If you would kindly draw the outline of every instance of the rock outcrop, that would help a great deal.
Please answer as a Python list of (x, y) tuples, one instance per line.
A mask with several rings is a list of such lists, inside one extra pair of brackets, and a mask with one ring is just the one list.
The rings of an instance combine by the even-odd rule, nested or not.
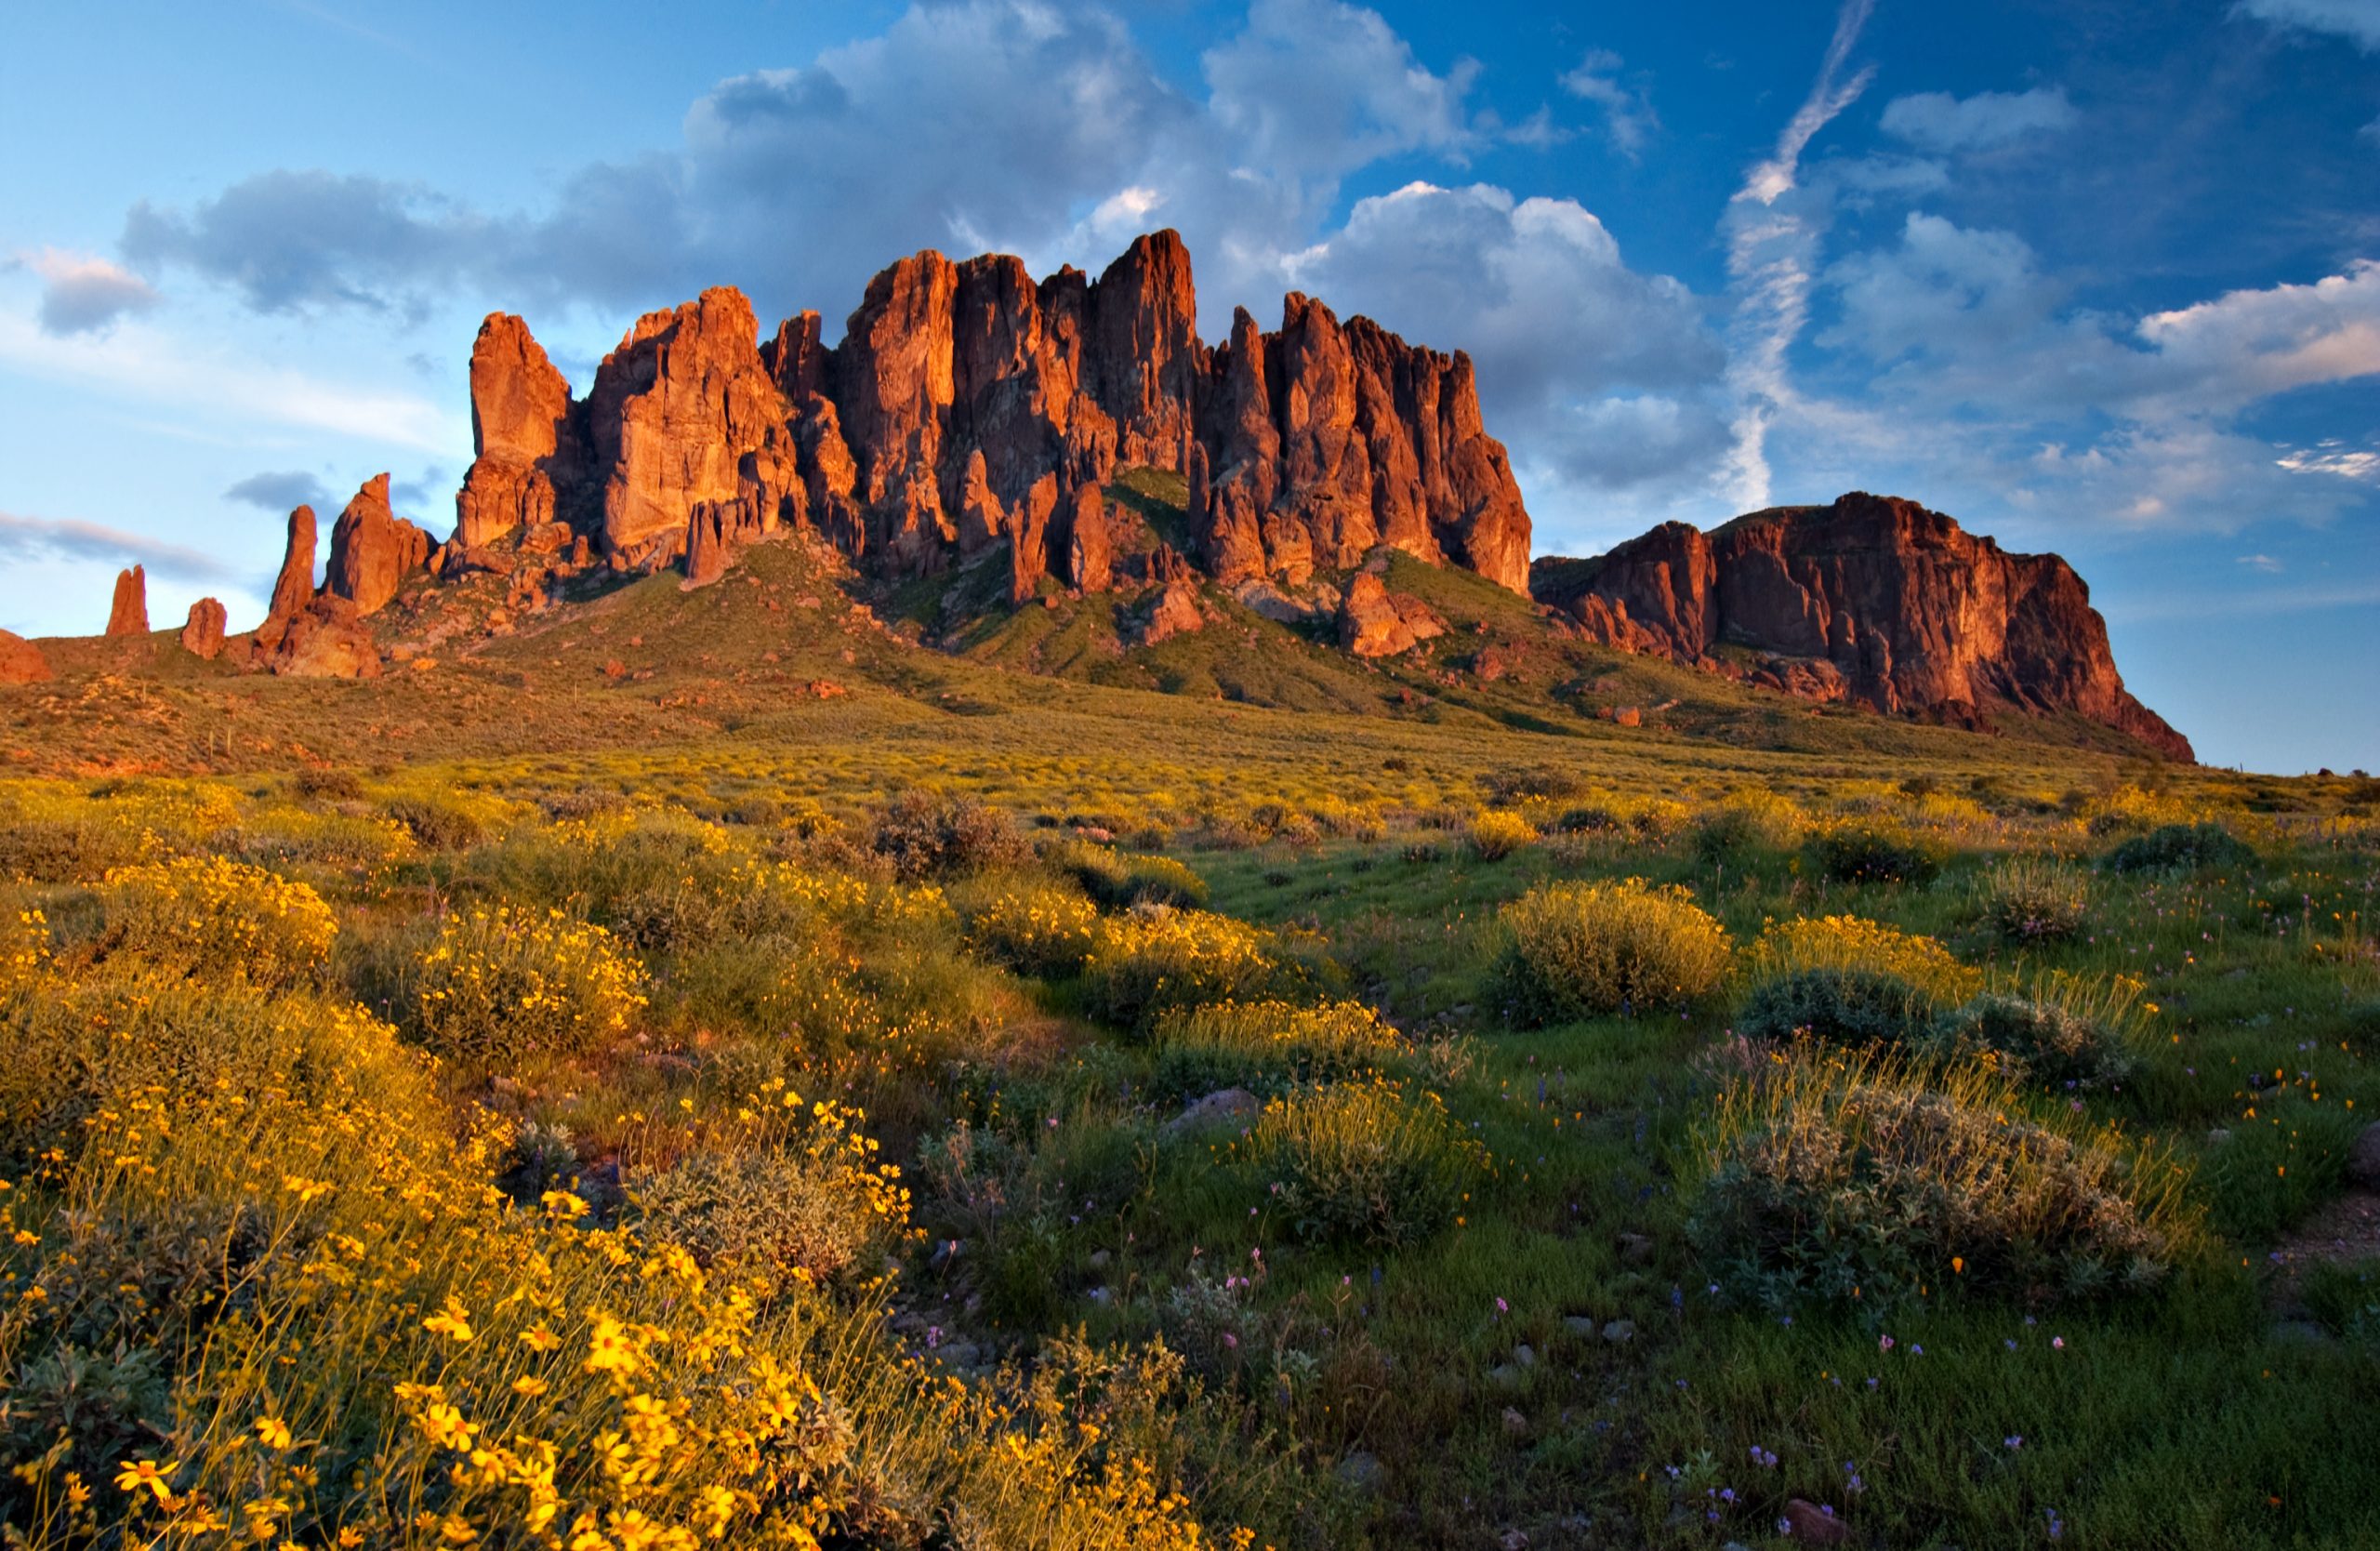
[(227, 613), (225, 606), (215, 598), (202, 598), (192, 604), (178, 636), (179, 643), (185, 650), (205, 660), (213, 660), (221, 654), (225, 642)]
[(475, 457), (456, 499), (457, 521), (453, 541), (463, 550), (481, 549), (509, 534), (555, 523), (566, 496), (575, 499), (584, 477), (585, 454), (573, 413), (569, 385), (518, 315), (496, 313), (486, 318), (473, 347), (469, 373)]
[(268, 609), (268, 622), (286, 622), (311, 603), (315, 595), (314, 572), (317, 539), (317, 518), (311, 506), (300, 505), (290, 513), (283, 562), (278, 574)]
[(1446, 623), (1421, 600), (1390, 591), (1379, 575), (1368, 567), (1352, 577), (1337, 615), (1340, 643), (1357, 657), (1375, 658), (1401, 655), (1426, 640), (1446, 634)]
[(1593, 640), (1630, 651), (1656, 654), (1806, 696), (1981, 726), (1994, 708), (2079, 715), (2124, 732), (2178, 761), (2193, 758), (2188, 741), (2126, 691), (2113, 663), (2105, 626), (2079, 576), (2058, 556), (2011, 554), (1945, 516), (1906, 500), (1852, 492), (1828, 507), (1778, 508), (1743, 516), (1707, 535), (1685, 524), (1667, 524), (1592, 561), (1542, 560), (1534, 568), (1537, 599), (1568, 612)]
[(491, 314), (473, 350), (471, 383), (477, 457), (457, 500), (456, 549), (467, 552), (551, 520), (567, 523), (619, 570), (653, 569), (702, 544), (701, 572), (722, 566), (736, 545), (786, 527), (811, 527), (875, 577), (925, 575), (1009, 545), (1013, 595), (1030, 597), (1046, 576), (1097, 591), (1119, 584), (1096, 527), (1075, 521), (1084, 492), (1130, 466), (1183, 471), (1192, 481), (1193, 561), (1225, 583), (1272, 577), (1300, 586), (1316, 570), (1350, 567), (1381, 541), (1526, 590), (1528, 521), (1502, 448), (1482, 431), (1468, 358), (1417, 349), (1361, 318), (1342, 325), (1321, 303), (1292, 294), (1279, 334), (1265, 336), (1243, 311), (1228, 345), (1211, 351), (1198, 339), (1192, 261), (1178, 234), (1141, 236), (1095, 280), (1069, 268), (1037, 282), (1015, 257), (916, 254), (878, 273), (830, 350), (816, 312), (798, 312), (763, 343), (745, 296), (727, 287), (638, 320), (579, 404), (517, 316)]
[(0, 685), (14, 685), (46, 682), (52, 678), (52, 670), (44, 653), (30, 641), (10, 631), (0, 630)]
[(104, 634), (110, 638), (141, 636), (149, 632), (144, 567), (138, 564), (119, 573), (114, 584), (110, 615)]
[(359, 616), (368, 616), (386, 605), (408, 578), (426, 568), (434, 544), (428, 531), (393, 514), (389, 500), (390, 476), (384, 472), (364, 483), (333, 525), (323, 591), (352, 603)]

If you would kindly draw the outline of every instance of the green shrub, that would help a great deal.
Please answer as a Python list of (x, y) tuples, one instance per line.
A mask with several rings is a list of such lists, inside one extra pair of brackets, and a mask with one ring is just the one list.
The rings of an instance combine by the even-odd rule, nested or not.
[(1502, 943), (1494, 980), (1515, 1022), (1534, 1027), (1611, 1013), (1687, 1005), (1713, 993), (1726, 974), (1733, 949), (1726, 931), (1680, 887), (1655, 887), (1634, 879), (1606, 883), (1542, 885), (1504, 907), (1498, 919)]
[(1376, 1080), (1307, 1089), (1270, 1101), (1239, 1145), (1245, 1166), (1266, 1186), (1296, 1234), (1309, 1242), (1393, 1247), (1419, 1242), (1452, 1222), (1467, 1187), (1486, 1171), (1485, 1151), (1448, 1118), (1435, 1094), (1409, 1095), (1394, 1082)]
[(1846, 882), (1884, 882), (1918, 885), (1929, 883), (1940, 873), (1945, 851), (1938, 841), (1894, 823), (1871, 821), (1838, 824), (1815, 840), (1816, 862), (1821, 873), (1831, 881)]
[(1129, 854), (1083, 841), (1069, 841), (1050, 848), (1046, 860), (1076, 880), (1085, 892), (1103, 908), (1119, 909), (1144, 903), (1191, 908), (1203, 908), (1209, 897), (1208, 885), (1189, 866), (1173, 857)]
[(858, 1264), (872, 1269), (892, 1239), (885, 1219), (870, 1209), (873, 1196), (867, 1177), (835, 1160), (823, 1162), (803, 1151), (775, 1150), (740, 1153), (706, 1150), (689, 1154), (656, 1171), (632, 1172), (624, 1184), (640, 1221), (651, 1238), (685, 1249), (700, 1266), (801, 1275), (823, 1281)]
[(2122, 1037), (2103, 1023), (2054, 1002), (2004, 993), (1988, 993), (1939, 1015), (1929, 1037), (1937, 1051), (1988, 1053), (2011, 1082), (2043, 1084), (2060, 1089), (2097, 1090), (2118, 1087), (2134, 1078), (2139, 1064)]
[(915, 791), (901, 794), (877, 816), (869, 840), (870, 849), (890, 861), (899, 878), (906, 882), (967, 877), (992, 868), (1018, 865), (1030, 855), (1029, 845), (1006, 812), (974, 800)]
[(210, 855), (119, 868), (109, 874), (104, 890), (101, 948), (109, 956), (126, 955), (208, 977), (244, 976), (260, 987), (283, 986), (317, 974), (326, 961), (337, 930), (336, 919), (319, 893), (258, 868)]
[(625, 1032), (632, 1015), (645, 1004), (640, 969), (604, 929), (571, 919), (559, 909), (539, 912), (503, 905), (449, 915), (436, 941), (416, 963), (414, 1002), (416, 1024), (425, 1043), (436, 1053), (477, 1061), (510, 1063), (540, 1055), (564, 1056), (585, 1053)]
[(1085, 1001), (1091, 1013), (1123, 1027), (1144, 1029), (1169, 1009), (1262, 996), (1282, 976), (1271, 935), (1234, 919), (1200, 911), (1145, 908), (1104, 923), (1084, 972)]
[(1099, 926), (1098, 908), (1079, 894), (1055, 883), (1027, 882), (959, 906), (968, 946), (975, 952), (1022, 973), (1047, 977), (1065, 977), (1079, 972), (1095, 946)]
[(1895, 976), (1919, 988), (1938, 1003), (1964, 1001), (1981, 988), (1981, 974), (1958, 961), (1940, 941), (1858, 916), (1796, 917), (1767, 923), (1749, 953), (1751, 976), (1755, 981), (1774, 978), (1809, 968), (1870, 971)]
[(1691, 1219), (1689, 1236), (1717, 1281), (1735, 1296), (1775, 1307), (1811, 1298), (1876, 1306), (1953, 1290), (2041, 1300), (2086, 1297), (2154, 1286), (2197, 1241), (2197, 1224), (2183, 1203), (2183, 1173), (2166, 1158), (2141, 1152), (2115, 1133), (2054, 1127), (2024, 1119), (1999, 1080), (1977, 1070), (1946, 1075), (1929, 1089), (1891, 1059), (1846, 1059), (1805, 1051), (1761, 1078), (1739, 1080), (1722, 1095), (1712, 1124), (1708, 1173)]
[(1707, 863), (1732, 862), (1765, 853), (1788, 851), (1799, 843), (1805, 823), (1804, 815), (1791, 800), (1765, 790), (1752, 789), (1730, 793), (1723, 802), (1705, 810), (1694, 822), (1694, 844), (1697, 855)]
[(1156, 1019), (1150, 1037), (1159, 1054), (1150, 1085), (1167, 1100), (1183, 1099), (1234, 1086), (1270, 1091), (1298, 1083), (1339, 1080), (1368, 1071), (1405, 1049), (1404, 1037), (1367, 1004), (1347, 1000), (1303, 1006), (1276, 1000), (1247, 1002), (1229, 1001), (1171, 1010)]
[(1983, 920), (2003, 940), (2016, 944), (2068, 941), (2082, 935), (2089, 918), (2091, 900), (2089, 879), (2082, 872), (2052, 858), (2016, 857), (1999, 862), (1985, 874), (1978, 888)]
[(1519, 814), (1505, 810), (1483, 810), (1472, 817), (1468, 830), (1468, 839), (1472, 851), (1480, 860), (1491, 862), (1501, 860), (1538, 842), (1540, 836), (1535, 828)]
[(2211, 821), (2193, 824), (2168, 824), (2119, 844), (2107, 854), (2101, 864), (2104, 869), (2113, 873), (2175, 872), (2242, 866), (2254, 860), (2254, 852), (2221, 825)]
[(479, 844), (488, 838), (492, 828), (486, 815), (465, 803), (439, 798), (409, 797), (391, 800), (384, 805), (389, 816), (403, 826), (424, 849), (457, 852)]
[(1737, 1033), (1745, 1039), (1785, 1041), (1801, 1033), (1835, 1044), (1897, 1046), (1924, 1038), (1931, 1029), (1937, 1008), (1923, 990), (1901, 977), (1882, 972), (1858, 969), (1818, 968), (1792, 972), (1756, 983), (1734, 1023)]

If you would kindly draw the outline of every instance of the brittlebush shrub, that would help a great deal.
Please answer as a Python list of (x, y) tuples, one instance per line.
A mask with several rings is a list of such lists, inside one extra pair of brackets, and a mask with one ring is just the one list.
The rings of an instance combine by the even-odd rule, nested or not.
[(580, 1054), (620, 1036), (643, 1002), (641, 970), (603, 929), (572, 919), (558, 909), (540, 912), (502, 905), (453, 913), (417, 963), (414, 1001), (416, 1023), (424, 1043), (440, 1054), (502, 1064), (534, 1056)]
[(1979, 883), (1979, 902), (1984, 921), (2002, 940), (2014, 944), (2067, 942), (2082, 935), (2090, 919), (2091, 893), (2087, 875), (2050, 857), (2013, 857), (1994, 865)]
[(1930, 883), (1939, 873), (1945, 859), (1945, 847), (1937, 839), (1890, 821), (1857, 821), (1839, 824), (1818, 837), (1814, 842), (1817, 865), (1825, 877), (1835, 882), (1920, 885)]
[(1988, 993), (1940, 1015), (1930, 1033), (1934, 1048), (1944, 1054), (1974, 1053), (1987, 1059), (2013, 1082), (2047, 1086), (2060, 1091), (2113, 1089), (2132, 1080), (2139, 1063), (2120, 1032), (2105, 1022), (2054, 1001), (2006, 993)]
[(1201, 911), (1147, 908), (1104, 921), (1084, 970), (1085, 1001), (1091, 1012), (1120, 1027), (1142, 1031), (1168, 1009), (1263, 996), (1282, 974), (1270, 934), (1232, 918)]
[(1540, 838), (1538, 830), (1521, 815), (1506, 810), (1482, 810), (1472, 817), (1468, 830), (1468, 838), (1472, 851), (1482, 860), (1491, 862), (1501, 860), (1526, 847), (1535, 844)]
[(1089, 896), (1106, 908), (1120, 909), (1143, 903), (1194, 908), (1203, 907), (1209, 899), (1208, 884), (1190, 867), (1176, 858), (1153, 855), (1132, 855), (1084, 841), (1064, 841), (1044, 853), (1050, 864), (1072, 876)]
[(2195, 824), (2169, 824), (2117, 845), (2103, 858), (2102, 867), (2112, 873), (2176, 872), (2242, 866), (2254, 860), (2255, 853), (2219, 823), (2202, 822)]
[(1187, 1098), (1234, 1086), (1267, 1091), (1300, 1083), (1344, 1079), (1370, 1071), (1405, 1050), (1406, 1039), (1366, 1002), (1339, 1000), (1311, 1006), (1267, 999), (1249, 1002), (1230, 1001), (1174, 1010), (1157, 1018), (1150, 1037), (1159, 1054), (1150, 1083), (1160, 1097)]
[(1750, 974), (1756, 982), (1807, 969), (1862, 971), (1892, 975), (1919, 988), (1938, 1003), (1964, 1001), (1981, 988), (1982, 974), (1959, 961), (1940, 941), (1863, 918), (1845, 915), (1769, 921), (1748, 954)]
[(998, 891), (985, 898), (962, 904), (960, 910), (968, 946), (977, 953), (1020, 972), (1046, 977), (1066, 977), (1080, 971), (1096, 944), (1100, 922), (1097, 907), (1078, 894), (1054, 883), (1027, 883)]
[(1861, 968), (1821, 967), (1793, 971), (1762, 980), (1753, 987), (1735, 1022), (1736, 1033), (1748, 1040), (1785, 1041), (1799, 1034), (1841, 1046), (1899, 1046), (1922, 1040), (1931, 1030), (1937, 1012), (1935, 1001), (1922, 989), (1897, 974)]
[(1410, 1094), (1395, 1082), (1378, 1080), (1301, 1090), (1270, 1101), (1233, 1151), (1298, 1237), (1310, 1242), (1387, 1248), (1420, 1242), (1453, 1222), (1464, 1194), (1486, 1171), (1486, 1150), (1449, 1119), (1435, 1094)]
[(1030, 856), (1030, 847), (1005, 811), (972, 799), (944, 797), (923, 792), (905, 792), (878, 815), (869, 842), (871, 850), (889, 860), (903, 882), (967, 877), (992, 868), (1016, 865)]
[(1694, 822), (1693, 839), (1696, 855), (1706, 863), (1737, 862), (1761, 854), (1788, 851), (1799, 843), (1806, 819), (1800, 809), (1788, 798), (1764, 789), (1736, 791), (1701, 813)]
[(1712, 995), (1726, 978), (1733, 950), (1726, 930), (1682, 889), (1633, 879), (1612, 882), (1543, 884), (1503, 908), (1497, 921), (1502, 942), (1494, 978), (1514, 1021), (1537, 1027), (1611, 1013), (1687, 1005)]
[(114, 869), (103, 886), (102, 951), (110, 957), (125, 956), (208, 977), (240, 975), (259, 986), (284, 986), (317, 974), (327, 959), (338, 927), (330, 908), (311, 887), (282, 878), (263, 868), (214, 856), (195, 856)]
[(2200, 1240), (2196, 1219), (2183, 1200), (2184, 1173), (2164, 1155), (2144, 1150), (2116, 1132), (2027, 1119), (2003, 1083), (1976, 1068), (1923, 1080), (1901, 1062), (1804, 1052), (1722, 1094), (1709, 1129), (1707, 1175), (1691, 1220), (1690, 1236), (1715, 1280), (1738, 1297), (1777, 1308), (1812, 1298), (1876, 1306), (1928, 1293), (2007, 1294), (2038, 1304), (2154, 1287)]
[(0, 997), (7, 996), (31, 984), (49, 960), (51, 938), (46, 916), (39, 909), (0, 910)]

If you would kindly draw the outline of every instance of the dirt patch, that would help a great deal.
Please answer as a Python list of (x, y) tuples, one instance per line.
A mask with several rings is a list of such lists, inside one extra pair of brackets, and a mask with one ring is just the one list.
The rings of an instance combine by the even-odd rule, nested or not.
[(2291, 1317), (2304, 1313), (2300, 1292), (2305, 1275), (2316, 1266), (2380, 1259), (2380, 1192), (2357, 1187), (2327, 1203), (2275, 1245), (2271, 1257), (2274, 1275), (2268, 1291), (2268, 1300), (2279, 1313)]

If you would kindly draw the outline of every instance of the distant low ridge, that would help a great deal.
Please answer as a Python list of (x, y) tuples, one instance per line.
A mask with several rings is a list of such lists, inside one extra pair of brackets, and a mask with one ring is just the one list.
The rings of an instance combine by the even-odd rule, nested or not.
[[(1126, 652), (1205, 629), (1228, 598), (1275, 620), (1316, 627), (1361, 658), (1396, 657), (1446, 632), (1446, 620), (1380, 581), (1388, 553), (1475, 575), (1538, 603), (1540, 633), (1668, 659), (1801, 698), (1986, 729), (2001, 713), (2076, 717), (2185, 761), (2189, 743), (2124, 690), (2083, 581), (2058, 557), (2015, 555), (1914, 502), (1855, 493), (1828, 507), (1773, 508), (1711, 532), (1670, 523), (1598, 558), (1529, 560), (1531, 524), (1503, 445), (1485, 430), (1470, 357), (1438, 352), (1292, 292), (1275, 333), (1237, 309), (1228, 341), (1200, 341), (1190, 256), (1176, 232), (1141, 236), (1095, 280), (1069, 267), (1036, 282), (1016, 257), (917, 254), (878, 273), (831, 349), (815, 312), (798, 312), (764, 339), (745, 294), (725, 286), (638, 319), (578, 398), (519, 317), (499, 312), (483, 322), (469, 365), (475, 450), (444, 541), (390, 510), (385, 473), (366, 482), (336, 522), (317, 588), (314, 513), (298, 509), (267, 619), (251, 633), (226, 636), (219, 603), (203, 600), (178, 638), (194, 656), (282, 674), (370, 678), (410, 653), (373, 618), (426, 579), (498, 578), (504, 605), (483, 617), (491, 634), (631, 577), (678, 567), (690, 590), (719, 582), (747, 546), (792, 536), (832, 551), (860, 585), (892, 589), (939, 577), (976, 614), (1109, 595), (1130, 603), (1114, 649)], [(137, 567), (119, 577), (107, 634), (145, 635), (145, 578)], [(0, 638), (0, 681), (38, 682), (51, 671), (36, 645)], [(1118, 486), (1135, 470), (1179, 479), (1170, 505)]]

